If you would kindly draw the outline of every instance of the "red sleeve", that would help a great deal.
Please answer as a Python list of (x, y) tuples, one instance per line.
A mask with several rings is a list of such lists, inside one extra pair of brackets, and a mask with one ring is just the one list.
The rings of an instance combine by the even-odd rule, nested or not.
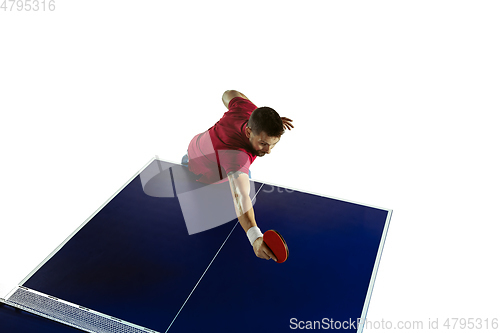
[(233, 108), (239, 108), (247, 110), (251, 110), (250, 113), (257, 108), (251, 101), (245, 98), (239, 97), (235, 97), (229, 102), (228, 107), (229, 112), (230, 110), (231, 112)]
[(225, 170), (226, 174), (233, 172), (240, 171), (248, 174), (251, 161), (247, 153), (243, 151), (237, 150), (220, 150), (218, 151), (220, 166)]

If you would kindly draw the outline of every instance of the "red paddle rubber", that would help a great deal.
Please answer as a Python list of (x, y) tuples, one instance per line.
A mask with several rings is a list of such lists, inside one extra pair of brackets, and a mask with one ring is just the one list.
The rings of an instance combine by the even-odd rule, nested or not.
[(286, 261), (289, 255), (289, 251), (286, 243), (281, 235), (277, 231), (273, 230), (268, 230), (263, 234), (263, 239), (267, 246), (269, 247), (276, 257), (278, 263), (282, 263)]

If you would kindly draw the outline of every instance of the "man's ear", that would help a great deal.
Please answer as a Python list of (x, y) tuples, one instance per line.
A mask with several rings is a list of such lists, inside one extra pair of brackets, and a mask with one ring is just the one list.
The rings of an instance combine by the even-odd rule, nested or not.
[(251, 129), (247, 126), (245, 129), (245, 131), (247, 138), (250, 138), (251, 133)]

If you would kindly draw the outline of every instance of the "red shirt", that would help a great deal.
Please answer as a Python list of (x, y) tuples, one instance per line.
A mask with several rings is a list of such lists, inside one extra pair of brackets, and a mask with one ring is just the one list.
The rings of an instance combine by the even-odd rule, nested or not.
[(239, 97), (234, 97), (228, 105), (228, 110), (216, 124), (206, 131), (195, 136), (191, 141), (188, 148), (189, 166), (189, 170), (197, 175), (202, 175), (198, 181), (208, 184), (214, 183), (223, 180), (227, 180), (227, 173), (234, 171), (241, 171), (248, 174), (249, 168), (257, 156), (252, 153), (252, 147), (245, 133), (245, 129), (251, 114), (257, 107), (247, 99)]

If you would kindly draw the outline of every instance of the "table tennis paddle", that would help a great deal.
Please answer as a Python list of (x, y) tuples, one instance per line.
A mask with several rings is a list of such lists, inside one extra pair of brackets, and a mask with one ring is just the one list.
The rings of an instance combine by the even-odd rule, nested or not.
[(286, 261), (289, 255), (289, 251), (286, 243), (282, 236), (278, 232), (274, 230), (268, 230), (263, 234), (263, 239), (267, 246), (269, 247), (276, 257), (278, 263), (282, 263)]

